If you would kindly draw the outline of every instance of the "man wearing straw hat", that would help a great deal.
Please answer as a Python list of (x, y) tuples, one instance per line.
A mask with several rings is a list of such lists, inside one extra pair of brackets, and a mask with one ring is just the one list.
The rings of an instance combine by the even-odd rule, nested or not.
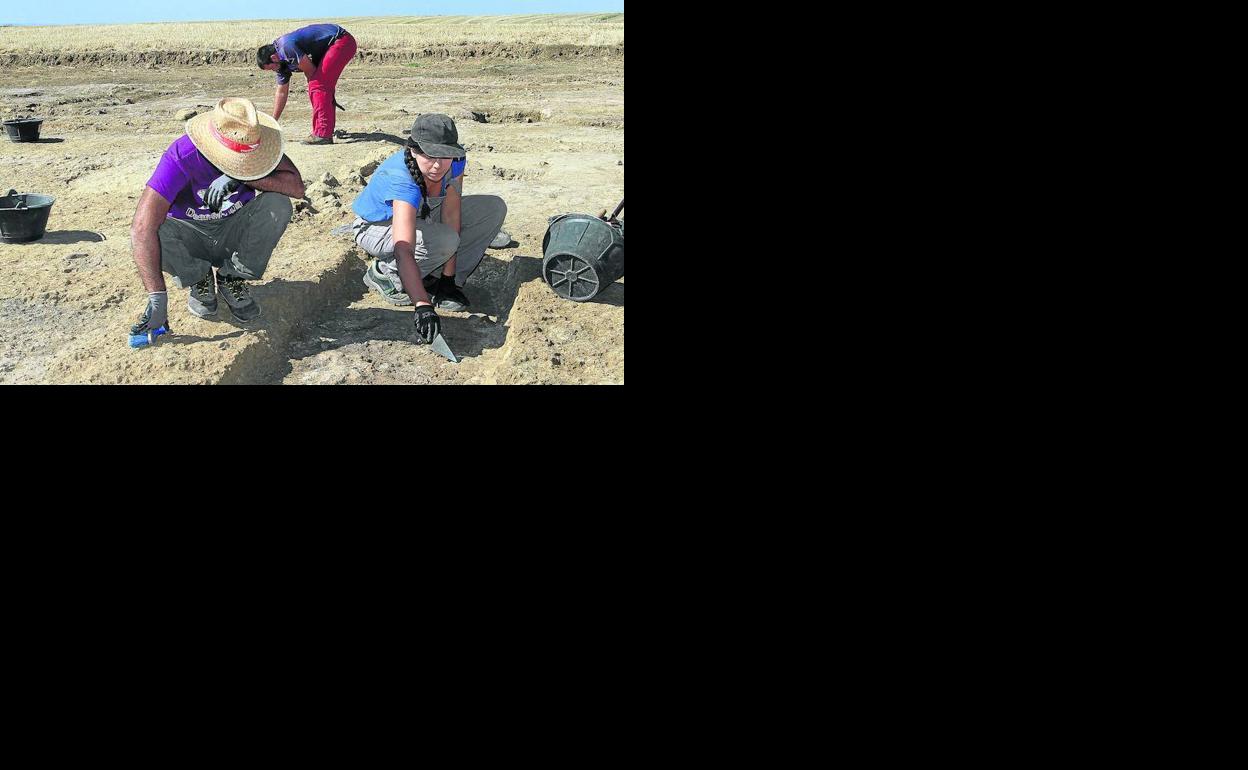
[(148, 307), (130, 333), (141, 334), (158, 329), (167, 323), (167, 292), (162, 271), (171, 275), (176, 288), (191, 288), (187, 306), (194, 315), (207, 319), (218, 314), (218, 292), (235, 319), (244, 323), (258, 318), (262, 310), (251, 296), (246, 282), (260, 279), (293, 214), (292, 198), (303, 198), (305, 191), (300, 172), (284, 153), (283, 135), (276, 121), (243, 98), (221, 98), (214, 110), (191, 119), (186, 125), (186, 134), (168, 147), (142, 193), (131, 229), (134, 260), (149, 295)]

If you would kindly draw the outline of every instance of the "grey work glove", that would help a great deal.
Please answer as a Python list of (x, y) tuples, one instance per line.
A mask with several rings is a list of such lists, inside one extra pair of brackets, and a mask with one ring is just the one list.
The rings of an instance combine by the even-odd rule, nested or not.
[(421, 341), (426, 344), (431, 344), (440, 332), (440, 320), (432, 306), (425, 305), (416, 307), (415, 320), (415, 327)]
[(205, 193), (205, 202), (211, 212), (219, 212), (222, 205), (229, 195), (237, 191), (243, 184), (239, 181), (224, 174), (214, 180)]
[(131, 335), (145, 334), (158, 329), (164, 325), (167, 329), (168, 321), (167, 315), (168, 305), (167, 292), (153, 292), (149, 294), (147, 306), (138, 323), (131, 327)]

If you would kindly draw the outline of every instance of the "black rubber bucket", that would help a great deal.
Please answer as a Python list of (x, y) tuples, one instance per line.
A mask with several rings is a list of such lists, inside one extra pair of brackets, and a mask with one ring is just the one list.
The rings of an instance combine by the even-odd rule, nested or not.
[(0, 198), (0, 240), (7, 242), (25, 242), (37, 240), (45, 235), (51, 208), (55, 201), (54, 197), (46, 195), (29, 193), (18, 194), (15, 190), (10, 190), (8, 194)]
[(40, 130), (43, 119), (27, 118), (4, 121), (3, 124), (9, 139), (15, 142), (30, 142), (39, 140)]
[(615, 220), (607, 221), (595, 216), (583, 214), (567, 214), (553, 219), (543, 240), (543, 277), (557, 295), (578, 302), (591, 300), (624, 275), (624, 242), (623, 223)]

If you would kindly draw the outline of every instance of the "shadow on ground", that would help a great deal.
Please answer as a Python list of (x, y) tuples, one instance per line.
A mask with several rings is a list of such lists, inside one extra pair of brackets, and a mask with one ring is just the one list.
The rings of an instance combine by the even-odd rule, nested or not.
[[(487, 255), (465, 289), (472, 303), (466, 313), (439, 313), (442, 335), (451, 349), (461, 361), (482, 356), (486, 351), (503, 347), (510, 331), (506, 324), (521, 285), (540, 276), (540, 259), (517, 255), (507, 262)], [(298, 363), (332, 351), (373, 341), (389, 341), (411, 344), (413, 356), (425, 355), (438, 356), (428, 346), (417, 343), (413, 323), (414, 311), (409, 307), (341, 307), (304, 324), (309, 332), (289, 345), (288, 359), (273, 380), (279, 382), (293, 372)], [(352, 276), (359, 288), (347, 305), (364, 298), (369, 292), (357, 273)], [(497, 318), (496, 322), (488, 321), (489, 316)]]
[[(26, 243), (31, 244), (46, 244), (61, 245), (88, 242), (96, 243), (106, 241), (105, 236), (100, 233), (92, 231), (73, 230), (69, 231), (59, 231), (47, 232), (42, 238)], [(24, 245), (19, 243), (13, 245)]]
[[(587, 300), (585, 304), (603, 304), (618, 307), (624, 307), (624, 301), (625, 293), (623, 279), (619, 279), (591, 300)], [(517, 256), (513, 258), (513, 263), (519, 261), (516, 269), (518, 274), (523, 271), (523, 277), (515, 283), (517, 289), (520, 284), (536, 278), (542, 278), (542, 265), (543, 259), (531, 257)], [(572, 300), (563, 299), (563, 301), (572, 302)]]
[(593, 299), (588, 301), (589, 303), (604, 304), (619, 307), (624, 307), (624, 283), (619, 281), (609, 286)]
[(400, 137), (390, 134), (380, 132), (366, 133), (354, 133), (344, 131), (335, 133), (335, 141), (344, 143), (385, 141), (400, 145), (406, 145), (406, 140)]
[(243, 336), (246, 330), (240, 327), (237, 331), (212, 337), (202, 337), (187, 335), (180, 335), (176, 331), (170, 336), (158, 340), (157, 344), (162, 346), (167, 345), (189, 344), (207, 342), (219, 342)]

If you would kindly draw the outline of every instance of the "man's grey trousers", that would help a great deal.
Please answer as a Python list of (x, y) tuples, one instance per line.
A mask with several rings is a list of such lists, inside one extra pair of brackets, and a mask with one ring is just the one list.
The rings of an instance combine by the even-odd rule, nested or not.
[(257, 196), (232, 215), (218, 221), (198, 221), (167, 218), (159, 228), (162, 264), (162, 270), (172, 276), (175, 287), (186, 288), (199, 282), (216, 266), (220, 274), (230, 277), (254, 280), (261, 278), (273, 252), (291, 220), (293, 209), (291, 199), (278, 193), (264, 193)]

